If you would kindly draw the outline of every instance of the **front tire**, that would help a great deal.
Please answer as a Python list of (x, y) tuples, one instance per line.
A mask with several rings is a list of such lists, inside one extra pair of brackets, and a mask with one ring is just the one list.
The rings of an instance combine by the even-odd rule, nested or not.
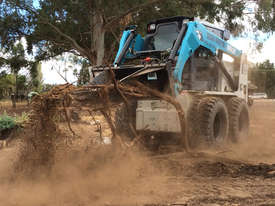
[(199, 112), (200, 116), (200, 134), (201, 138), (209, 144), (219, 144), (223, 143), (227, 140), (229, 127), (229, 120), (227, 107), (222, 99), (214, 97), (207, 97), (201, 100), (203, 101), (200, 104)]

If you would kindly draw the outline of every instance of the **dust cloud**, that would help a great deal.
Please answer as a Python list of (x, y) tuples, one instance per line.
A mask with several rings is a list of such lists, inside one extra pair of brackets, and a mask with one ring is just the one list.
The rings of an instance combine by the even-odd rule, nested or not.
[[(51, 206), (122, 205), (142, 205), (150, 203), (162, 203), (178, 198), (189, 197), (197, 201), (194, 205), (201, 201), (202, 195), (211, 195), (215, 193), (228, 194), (228, 201), (233, 203), (237, 199), (231, 198), (233, 189), (234, 195), (240, 197), (240, 191), (246, 191), (249, 195), (243, 199), (251, 202), (250, 194), (257, 193), (268, 194), (273, 186), (269, 179), (268, 185), (263, 179), (240, 178), (236, 182), (222, 174), (218, 177), (211, 178), (206, 176), (200, 177), (201, 173), (206, 174), (207, 167), (220, 165), (223, 169), (223, 164), (209, 164), (209, 160), (212, 156), (177, 154), (165, 154), (165, 165), (167, 169), (158, 165), (162, 160), (156, 160), (144, 152), (137, 150), (124, 153), (113, 150), (110, 146), (105, 146), (87, 150), (85, 146), (81, 147), (78, 143), (68, 149), (60, 148), (56, 150), (53, 165), (49, 171), (38, 170), (38, 175), (33, 167), (33, 175), (24, 175), (16, 172), (12, 169), (20, 160), (20, 151), (16, 144), (12, 147), (0, 150), (0, 206)], [(214, 156), (254, 163), (275, 163), (275, 129), (274, 125), (275, 119), (275, 103), (270, 101), (256, 101), (250, 110), (251, 120), (251, 129), (249, 138), (237, 144), (230, 144), (223, 148), (213, 151), (206, 151), (216, 155)], [(83, 133), (89, 137), (89, 132), (85, 132), (85, 126), (72, 129), (79, 133)], [(260, 188), (256, 190), (247, 192), (248, 188)], [(195, 173), (197, 168), (204, 171)], [(227, 159), (218, 159), (219, 163)], [(202, 158), (205, 164), (201, 164)], [(260, 195), (259, 201), (263, 199)], [(224, 198), (218, 201), (225, 201)]]
[(250, 109), (250, 126), (249, 137), (240, 141), (237, 143), (228, 143), (222, 147), (215, 150), (208, 150), (204, 151), (215, 155), (241, 161), (250, 162), (256, 164), (262, 163), (273, 164), (275, 163), (275, 100), (256, 100), (253, 105)]
[[(107, 205), (112, 204), (127, 205), (135, 203), (142, 204), (149, 201), (148, 194), (150, 194), (150, 200), (157, 201), (161, 199), (161, 188), (166, 181), (165, 174), (154, 167), (147, 155), (137, 151), (123, 154), (119, 152), (115, 152), (110, 148), (107, 147), (91, 151), (76, 151), (72, 150), (68, 151), (61, 150), (56, 152), (56, 157), (55, 162), (50, 172), (39, 170), (40, 174), (34, 172), (33, 176), (29, 174), (26, 176), (12, 172), (13, 163), (18, 163), (14, 156), (17, 148), (13, 148), (5, 149), (1, 151), (0, 168), (0, 205), (11, 206), (47, 206), (64, 205), (68, 206), (85, 205)], [(155, 194), (156, 189), (159, 191)]]

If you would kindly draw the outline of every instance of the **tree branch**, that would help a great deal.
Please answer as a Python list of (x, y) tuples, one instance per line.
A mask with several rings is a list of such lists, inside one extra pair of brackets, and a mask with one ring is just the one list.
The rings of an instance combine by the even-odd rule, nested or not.
[(41, 21), (41, 23), (49, 25), (50, 27), (54, 29), (57, 33), (65, 38), (70, 41), (75, 49), (79, 51), (79, 53), (82, 53), (80, 54), (89, 58), (89, 54), (85, 51), (86, 50), (82, 48), (73, 38), (66, 34), (62, 32), (59, 28), (47, 21)]
[(68, 79), (64, 77), (66, 76), (63, 76), (61, 72), (59, 71), (61, 70), (59, 70), (54, 67), (51, 68), (54, 69), (57, 73), (65, 82), (70, 84), (71, 83), (67, 80)]
[(6, 64), (7, 60), (5, 58), (1, 57), (0, 58), (0, 65), (2, 65)]
[(138, 6), (132, 8), (128, 10), (119, 16), (115, 17), (111, 20), (105, 24), (104, 29), (106, 29), (106, 30), (113, 26), (119, 21), (126, 16), (131, 13), (147, 7), (159, 2), (164, 1), (168, 1), (166, 0), (152, 0), (152, 1), (145, 3), (142, 4)]

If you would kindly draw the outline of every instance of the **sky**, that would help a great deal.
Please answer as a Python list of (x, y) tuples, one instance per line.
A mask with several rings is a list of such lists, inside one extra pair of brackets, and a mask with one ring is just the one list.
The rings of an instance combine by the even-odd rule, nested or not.
[(269, 60), (274, 63), (275, 63), (275, 54), (274, 50), (275, 40), (275, 35), (271, 35), (268, 39), (263, 42), (263, 49), (262, 47), (261, 51), (253, 51), (254, 45), (255, 41), (251, 39), (241, 38), (233, 39), (229, 41), (232, 45), (239, 49), (248, 54), (248, 60), (252, 62), (253, 63), (259, 63), (264, 61), (268, 59)]
[[(246, 8), (243, 13), (250, 13), (252, 14), (245, 15), (243, 16), (244, 20), (243, 20), (245, 28), (246, 33), (245, 37), (236, 38), (232, 38), (229, 41), (232, 45), (241, 50), (248, 55), (248, 60), (253, 63), (259, 63), (264, 61), (268, 59), (268, 60), (275, 63), (275, 54), (273, 51), (273, 45), (275, 45), (275, 36), (274, 34), (259, 32), (261, 31), (254, 32), (254, 30), (251, 25), (255, 20), (255, 14), (257, 10), (258, 4), (254, 1), (247, 1)], [(255, 48), (255, 43), (258, 43), (256, 42), (261, 42), (263, 43), (263, 47), (260, 51), (256, 51)]]
[[(42, 67), (43, 79), (44, 83), (51, 84), (62, 84), (67, 83), (62, 76), (66, 78), (69, 83), (73, 83), (77, 81), (77, 79), (73, 72), (74, 69), (80, 70), (80, 66), (75, 64), (58, 60), (51, 60), (49, 61), (43, 61), (42, 63)], [(66, 73), (64, 70), (66, 67)]]

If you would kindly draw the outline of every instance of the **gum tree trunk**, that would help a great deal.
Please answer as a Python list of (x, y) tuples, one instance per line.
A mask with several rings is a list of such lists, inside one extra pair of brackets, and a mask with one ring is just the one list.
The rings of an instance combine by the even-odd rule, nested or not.
[(104, 40), (105, 36), (104, 21), (103, 16), (99, 13), (96, 14), (92, 16), (92, 24), (91, 24), (93, 28), (91, 28), (92, 30), (92, 46), (94, 53), (96, 57), (93, 59), (95, 59), (93, 63), (94, 65), (96, 62), (96, 65), (101, 65), (103, 64), (104, 54), (105, 54), (104, 49), (105, 49), (104, 44), (105, 43)]

